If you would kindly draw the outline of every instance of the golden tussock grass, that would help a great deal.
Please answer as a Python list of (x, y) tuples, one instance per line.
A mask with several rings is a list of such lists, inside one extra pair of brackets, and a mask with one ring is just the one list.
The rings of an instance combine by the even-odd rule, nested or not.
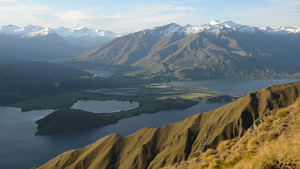
[(242, 138), (238, 138), (231, 140), (227, 140), (219, 143), (216, 149), (209, 149), (205, 152), (199, 155), (199, 156), (188, 161), (183, 162), (177, 166), (167, 167), (168, 168), (181, 169), (179, 168), (188, 169), (192, 168), (195, 169), (209, 168), (224, 169), (228, 168), (241, 169), (258, 169), (256, 168), (289, 169), (300, 168), (300, 99), (298, 99), (295, 104), (289, 107), (280, 109), (268, 116), (264, 117), (263, 121), (256, 130), (253, 128), (249, 129)]

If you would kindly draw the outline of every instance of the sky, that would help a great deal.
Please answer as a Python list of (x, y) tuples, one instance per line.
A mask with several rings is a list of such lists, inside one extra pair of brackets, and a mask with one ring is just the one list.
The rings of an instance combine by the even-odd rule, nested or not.
[(109, 30), (118, 33), (137, 31), (171, 23), (177, 23), (181, 25), (202, 25), (208, 23), (213, 20), (229, 21), (233, 21), (240, 24), (261, 27), (269, 26), (273, 28), (281, 26), (290, 26), (300, 28), (300, 0), (290, 0), (286, 1), (282, 0), (164, 0), (72, 0), (0, 0), (0, 26), (12, 24), (14, 25), (23, 26), (28, 24), (33, 25), (39, 25), (45, 27), (57, 28), (61, 26), (72, 28), (81, 25), (94, 29)]

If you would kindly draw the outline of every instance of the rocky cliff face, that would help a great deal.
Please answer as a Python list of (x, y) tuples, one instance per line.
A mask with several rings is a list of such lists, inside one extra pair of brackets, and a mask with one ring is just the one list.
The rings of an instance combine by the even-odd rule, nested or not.
[(119, 135), (113, 134), (101, 139), (94, 143), (83, 148), (66, 152), (50, 161), (40, 168), (56, 168), (60, 169), (67, 168), (120, 168), (124, 169), (129, 168), (159, 168), (167, 165), (171, 165), (188, 159), (195, 153), (202, 152), (209, 148), (216, 148), (219, 142), (241, 136), (258, 120), (263, 117), (266, 113), (276, 109), (289, 106), (293, 104), (299, 96), (300, 86), (300, 82), (295, 82), (286, 84), (272, 86), (252, 93), (232, 103), (218, 109), (206, 113), (202, 113), (191, 117), (178, 123), (168, 125), (158, 128), (144, 128), (129, 136), (124, 137)]

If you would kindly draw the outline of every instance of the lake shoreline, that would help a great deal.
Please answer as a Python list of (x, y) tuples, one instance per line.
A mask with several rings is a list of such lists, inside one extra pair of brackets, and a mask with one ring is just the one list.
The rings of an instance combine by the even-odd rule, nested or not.
[[(20, 169), (21, 168), (30, 168), (34, 166), (40, 166), (60, 154), (66, 151), (83, 147), (92, 143), (93, 143), (99, 139), (113, 133), (116, 133), (120, 135), (127, 136), (142, 128), (147, 127), (152, 128), (178, 122), (196, 114), (216, 109), (228, 103), (225, 102), (223, 103), (199, 103), (186, 109), (176, 110), (167, 110), (161, 111), (151, 114), (146, 113), (128, 118), (121, 119), (116, 123), (97, 128), (84, 130), (76, 132), (51, 135), (35, 136), (36, 127), (35, 121), (49, 114), (55, 110), (41, 110), (21, 112), (21, 108), (1, 107), (0, 120), (0, 147), (2, 148), (0, 154), (0, 168)], [(254, 90), (254, 87), (264, 88), (278, 82), (286, 83), (288, 80), (271, 80), (268, 84), (265, 80), (252, 82), (247, 80), (239, 82), (233, 80), (231, 85), (229, 81), (222, 83), (222, 81), (216, 81), (214, 86), (212, 81), (206, 85), (213, 87), (218, 88), (228, 91), (233, 87), (242, 93)], [(73, 94), (68, 96), (70, 98), (74, 97), (81, 98), (74, 92)], [(121, 98), (119, 95), (115, 98)]]

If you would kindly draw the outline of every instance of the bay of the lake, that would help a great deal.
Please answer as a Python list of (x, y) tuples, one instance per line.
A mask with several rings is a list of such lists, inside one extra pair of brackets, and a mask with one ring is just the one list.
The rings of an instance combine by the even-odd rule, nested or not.
[[(114, 124), (94, 129), (86, 130), (78, 132), (45, 136), (34, 136), (37, 127), (35, 121), (53, 112), (53, 110), (41, 110), (25, 112), (21, 112), (21, 109), (8, 107), (0, 107), (0, 169), (26, 169), (41, 165), (65, 151), (82, 147), (92, 143), (103, 137), (113, 133), (117, 133), (124, 136), (129, 135), (144, 127), (157, 127), (172, 123), (178, 122), (195, 114), (212, 110), (227, 104), (228, 103), (200, 103), (185, 110), (171, 110), (161, 111), (151, 114), (143, 114), (123, 119)], [(200, 88), (208, 88), (224, 94), (239, 94), (248, 93), (274, 84), (278, 84), (296, 81), (295, 79), (281, 79), (279, 80), (213, 80), (190, 82), (170, 82), (173, 84), (178, 84)]]

